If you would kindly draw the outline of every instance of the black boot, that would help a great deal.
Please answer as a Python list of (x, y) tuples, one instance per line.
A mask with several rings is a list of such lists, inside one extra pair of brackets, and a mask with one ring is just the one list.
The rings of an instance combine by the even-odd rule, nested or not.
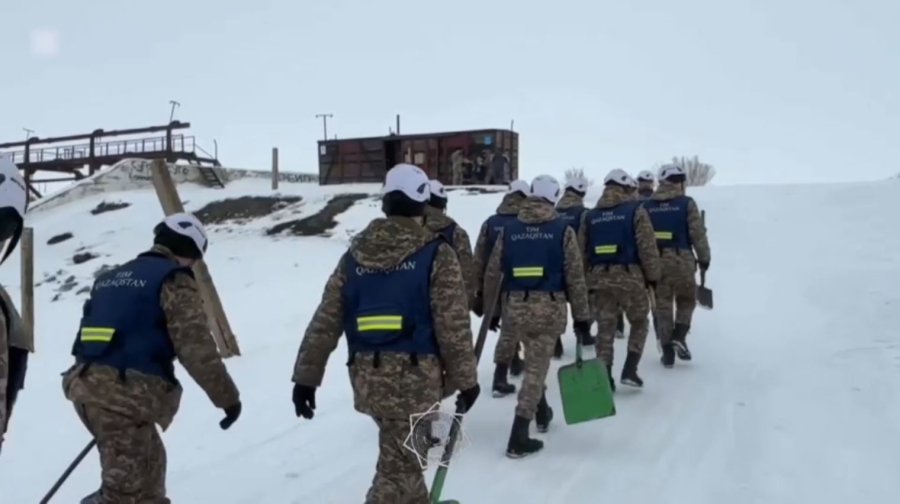
[(624, 322), (624, 315), (621, 313), (618, 314), (617, 321), (615, 337), (617, 339), (625, 339), (624, 329), (625, 331)]
[(557, 339), (553, 355), (555, 359), (559, 359), (562, 357), (563, 353), (563, 348), (561, 340), (561, 337)]
[(637, 373), (637, 368), (641, 357), (641, 353), (629, 352), (625, 361), (620, 381), (623, 384), (638, 387), (643, 387), (643, 381)]
[(582, 346), (588, 347), (596, 345), (596, 338), (590, 334), (590, 331), (581, 335), (581, 342)]
[(672, 341), (676, 353), (679, 359), (686, 361), (691, 361), (692, 357), (691, 353), (686, 343), (686, 337), (690, 327), (684, 324), (675, 324), (673, 332)]
[(663, 354), (661, 360), (662, 363), (665, 368), (671, 368), (674, 366), (675, 356), (675, 351), (672, 343), (661, 344)]
[(611, 391), (614, 392), (616, 391), (616, 386), (612, 373), (612, 365), (608, 365), (607, 367), (610, 386)]
[(535, 422), (538, 432), (545, 433), (548, 431), (549, 425), (553, 417), (553, 411), (547, 402), (545, 392), (541, 397), (535, 417)]
[(514, 420), (506, 454), (510, 458), (521, 458), (539, 451), (543, 448), (543, 442), (539, 440), (529, 438), (529, 430), (530, 420), (522, 417), (516, 416)]
[(522, 345), (517, 345), (517, 349), (510, 365), (510, 374), (515, 377), (522, 375), (525, 366), (524, 361), (520, 356), (520, 352), (519, 347)]
[(497, 364), (495, 369), (492, 392), (493, 397), (499, 398), (514, 393), (516, 389), (515, 385), (508, 383), (507, 378), (508, 366), (504, 364)]

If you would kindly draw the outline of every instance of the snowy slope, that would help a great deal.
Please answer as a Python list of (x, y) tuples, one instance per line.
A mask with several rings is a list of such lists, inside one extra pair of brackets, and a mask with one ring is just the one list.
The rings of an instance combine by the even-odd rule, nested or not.
[[(647, 389), (618, 393), (618, 417), (569, 428), (562, 423), (554, 369), (550, 374), (550, 401), (558, 412), (540, 456), (514, 462), (503, 457), (516, 399), (494, 399), (485, 393), (465, 423), (472, 444), (451, 467), (445, 494), (468, 503), (792, 503), (895, 502), (900, 486), (900, 335), (900, 262), (893, 203), (900, 194), (900, 182), (879, 184), (710, 188), (693, 192), (707, 213), (714, 255), (710, 279), (718, 300), (715, 312), (697, 311), (691, 340), (696, 362), (663, 371), (651, 341), (641, 368)], [(164, 437), (169, 451), (169, 495), (176, 503), (361, 503), (373, 475), (377, 449), (375, 424), (353, 410), (343, 345), (333, 354), (313, 422), (296, 420), (290, 400), (290, 377), (297, 347), (326, 280), (351, 236), (380, 212), (373, 199), (361, 201), (341, 216), (331, 238), (269, 238), (261, 235), (274, 221), (294, 217), (292, 208), (241, 227), (212, 226), (209, 264), (244, 355), (227, 363), (243, 393), (244, 415), (228, 433), (217, 427), (221, 415), (181, 370), (186, 392), (179, 417)], [(0, 461), (2, 503), (36, 503), (89, 438), (61, 391), (59, 374), (72, 362), (69, 352), (84, 295), (77, 295), (100, 265), (121, 263), (146, 248), (161, 212), (153, 192), (140, 190), (90, 197), (30, 216), (36, 237), (36, 279), (64, 270), (60, 281), (74, 275), (77, 286), (52, 303), (60, 282), (48, 282), (37, 289), (37, 349)], [(449, 212), (474, 236), (501, 196), (453, 192)], [(242, 180), (221, 191), (186, 185), (180, 188), (189, 211), (221, 198), (270, 193), (266, 181)], [(328, 187), (286, 183), (282, 193), (304, 195), (299, 217), (317, 211), (333, 193), (378, 192), (375, 186)], [(99, 463), (92, 453), (53, 502), (75, 502), (99, 485)], [(0, 270), (0, 280), (15, 293), (19, 287), (17, 254)], [(103, 200), (131, 202), (130, 208), (90, 217), (87, 213)], [(83, 245), (103, 256), (80, 265), (72, 265), (71, 256)], [(493, 334), (480, 369), (482, 387), (489, 388)], [(70, 230), (76, 238), (51, 247), (45, 244), (50, 237)], [(572, 359), (572, 337), (568, 334), (565, 362)], [(626, 350), (617, 342), (618, 367)]]

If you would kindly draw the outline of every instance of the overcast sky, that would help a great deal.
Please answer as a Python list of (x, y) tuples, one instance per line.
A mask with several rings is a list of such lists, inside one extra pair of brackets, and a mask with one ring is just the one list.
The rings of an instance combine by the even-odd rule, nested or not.
[(387, 134), (396, 113), (402, 114), (403, 133), (508, 127), (512, 118), (520, 135), (522, 175), (559, 174), (567, 167), (579, 166), (598, 177), (618, 166), (634, 173), (677, 155), (698, 155), (718, 168), (717, 184), (880, 180), (900, 171), (900, 0), (679, 0), (606, 1), (458, 0), (431, 3), (421, 0), (158, 0), (151, 2), (116, 0), (7, 0), (0, 3), (0, 141), (24, 139), (23, 126), (49, 136), (167, 123), (171, 98), (183, 103), (175, 118), (190, 121), (202, 146), (211, 152), (216, 138), (226, 167), (268, 168), (271, 146), (280, 147), (283, 167), (292, 171), (317, 171), (316, 143), (323, 133), (316, 112), (334, 113), (328, 132), (343, 137)]

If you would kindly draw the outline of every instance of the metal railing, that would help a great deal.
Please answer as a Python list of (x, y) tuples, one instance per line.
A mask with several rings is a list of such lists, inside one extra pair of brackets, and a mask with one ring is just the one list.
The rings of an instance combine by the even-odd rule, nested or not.
[[(170, 152), (185, 153), (194, 153), (197, 147), (193, 136), (173, 135), (171, 139), (171, 149), (169, 149), (167, 137), (158, 137), (102, 142), (94, 143), (94, 158), (99, 158), (117, 156), (124, 156), (130, 154), (150, 154)], [(53, 147), (30, 150), (28, 154), (29, 163), (40, 163), (58, 161), (76, 161), (83, 160), (87, 162), (91, 159), (90, 143)], [(26, 151), (22, 149), (3, 153), (12, 157), (14, 164), (24, 164)]]

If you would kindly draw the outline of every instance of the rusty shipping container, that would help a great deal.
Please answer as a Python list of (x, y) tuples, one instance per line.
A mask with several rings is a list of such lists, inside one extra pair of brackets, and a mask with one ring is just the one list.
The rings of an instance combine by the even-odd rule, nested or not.
[(495, 129), (428, 134), (396, 135), (380, 137), (318, 141), (320, 184), (365, 183), (382, 183), (389, 168), (399, 163), (408, 163), (418, 165), (433, 179), (437, 179), (448, 185), (452, 183), (453, 153), (459, 151), (456, 158), (462, 160), (465, 185), (477, 185), (486, 183), (501, 184), (504, 180), (488, 179), (492, 156), (507, 156), (508, 162), (508, 180), (515, 180), (518, 176), (519, 159), (518, 150), (518, 133), (508, 130)]

